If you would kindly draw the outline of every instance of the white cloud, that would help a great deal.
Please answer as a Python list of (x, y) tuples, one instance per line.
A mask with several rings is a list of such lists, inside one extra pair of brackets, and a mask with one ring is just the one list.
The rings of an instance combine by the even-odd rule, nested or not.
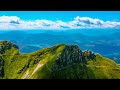
[(89, 18), (90, 17), (81, 17), (77, 16), (77, 17), (73, 19), (77, 22), (80, 22), (88, 24), (103, 24), (104, 22), (102, 20)]
[(1, 16), (0, 19), (0, 23), (10, 23), (12, 21), (16, 22), (20, 20), (20, 18), (16, 16)]
[(22, 29), (20, 30), (25, 29), (23, 30), (27, 29), (25, 30), (32, 29), (74, 29), (89, 28), (120, 28), (120, 22), (116, 21), (104, 21), (96, 18), (84, 17), (78, 17), (80, 16), (75, 17), (72, 21), (65, 22), (60, 20), (55, 21), (47, 20), (42, 20), (44, 19), (38, 20), (40, 19), (36, 20), (32, 20), (26, 21), (28, 20), (23, 20), (16, 16), (0, 16), (0, 30), (13, 30)]

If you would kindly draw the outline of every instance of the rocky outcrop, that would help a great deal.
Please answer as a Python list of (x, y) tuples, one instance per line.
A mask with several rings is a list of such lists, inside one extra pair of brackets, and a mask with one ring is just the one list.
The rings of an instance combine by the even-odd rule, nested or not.
[(53, 69), (56, 70), (57, 70), (66, 66), (69, 65), (77, 63), (84, 63), (84, 59), (82, 51), (81, 51), (77, 45), (66, 45), (65, 49), (64, 49), (60, 55), (58, 56), (56, 61), (53, 66)]
[(53, 66), (53, 71), (59, 71), (60, 69), (65, 67), (69, 65), (73, 65), (77, 63), (86, 64), (87, 60), (94, 60), (96, 56), (95, 55), (92, 51), (87, 50), (82, 52), (78, 46), (76, 45), (66, 45), (65, 49), (64, 49), (60, 55), (58, 56), (56, 61)]
[(93, 51), (87, 50), (85, 51), (83, 51), (83, 55), (84, 59), (89, 59), (90, 61), (90, 59), (94, 60), (96, 56), (95, 57), (95, 53), (91, 52)]

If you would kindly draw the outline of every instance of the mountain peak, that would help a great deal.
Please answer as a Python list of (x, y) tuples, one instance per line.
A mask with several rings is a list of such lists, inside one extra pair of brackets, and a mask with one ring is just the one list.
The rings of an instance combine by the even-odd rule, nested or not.
[(5, 53), (6, 50), (9, 50), (13, 48), (16, 49), (18, 49), (18, 46), (17, 46), (11, 42), (7, 41), (1, 41), (0, 44), (0, 52), (1, 54)]
[(9, 45), (13, 46), (13, 47), (18, 49), (18, 47), (16, 45), (9, 41), (3, 40), (5, 41), (0, 41), (0, 46), (4, 46)]

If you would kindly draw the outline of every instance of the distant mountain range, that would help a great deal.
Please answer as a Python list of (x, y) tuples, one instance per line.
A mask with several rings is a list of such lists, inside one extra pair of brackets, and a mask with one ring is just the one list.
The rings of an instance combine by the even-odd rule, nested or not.
[(51, 47), (42, 49), (31, 53), (28, 53), (24, 54), (20, 53), (18, 49), (19, 47), (13, 43), (8, 41), (1, 41), (0, 44), (0, 79), (120, 79), (120, 66), (115, 63), (114, 61), (104, 57), (99, 54), (94, 53), (91, 51), (85, 50), (87, 51), (81, 51), (77, 45), (73, 45), (59, 44), (56, 45)]
[[(76, 30), (72, 31), (68, 30), (69, 31), (47, 31), (43, 30), (45, 31), (5, 31), (0, 33), (0, 40), (7, 40), (12, 42), (16, 44), (19, 48), (20, 52), (25, 53), (33, 52), (34, 51), (44, 48), (50, 47), (55, 45), (58, 44), (62, 43), (67, 44), (75, 44), (79, 46), (81, 50), (92, 50), (93, 52), (102, 54), (102, 55), (112, 59), (117, 58), (117, 64), (120, 60), (117, 55), (116, 57), (116, 53), (119, 54), (120, 54), (120, 32), (118, 30), (114, 32), (109, 32), (107, 33), (108, 30), (106, 30), (103, 34), (99, 35), (95, 34), (98, 32), (96, 31), (95, 33), (91, 34), (90, 35), (88, 31), (82, 31), (81, 32)], [(100, 32), (99, 30), (98, 34)], [(84, 33), (86, 32), (86, 34)], [(106, 36), (105, 34), (106, 32)]]

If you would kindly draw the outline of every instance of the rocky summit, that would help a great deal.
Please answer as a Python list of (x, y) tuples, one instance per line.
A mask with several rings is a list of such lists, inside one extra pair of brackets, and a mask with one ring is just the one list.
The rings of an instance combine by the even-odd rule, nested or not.
[(99, 54), (93, 53), (93, 52), (88, 50), (84, 51), (81, 51), (79, 47), (76, 45), (71, 45), (59, 44), (49, 48), (45, 48), (31, 53), (23, 54), (25, 53), (20, 53), (18, 46), (17, 46), (11, 42), (7, 41), (1, 41), (0, 44), (0, 79), (120, 79), (120, 66), (115, 63), (114, 61), (104, 57)]

